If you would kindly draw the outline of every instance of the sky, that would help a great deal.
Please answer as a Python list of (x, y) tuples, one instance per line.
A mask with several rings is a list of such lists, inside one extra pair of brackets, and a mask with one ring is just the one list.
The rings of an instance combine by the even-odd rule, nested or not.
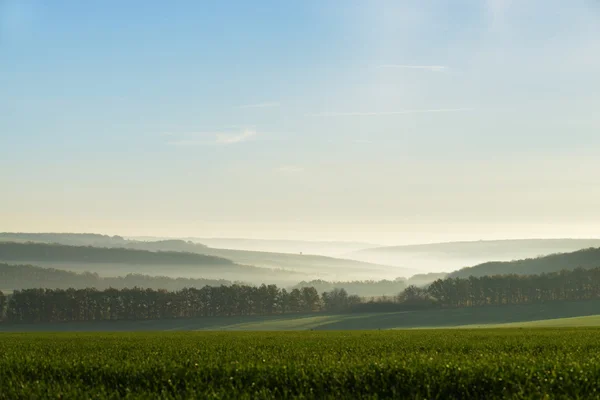
[(531, 237), (600, 237), (600, 165), (600, 3), (596, 0), (428, 0), (386, 1), (316, 0), (294, 1), (83, 1), (0, 0), (0, 231), (92, 232), (127, 235), (226, 237), (319, 240), (358, 240), (386, 244)]

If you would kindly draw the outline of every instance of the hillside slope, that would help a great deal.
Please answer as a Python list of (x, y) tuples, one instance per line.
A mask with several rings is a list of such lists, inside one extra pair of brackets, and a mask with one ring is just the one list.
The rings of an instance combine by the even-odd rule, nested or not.
[(23, 260), (73, 262), (104, 263), (157, 264), (184, 265), (215, 265), (230, 266), (234, 265), (233, 261), (220, 257), (194, 253), (167, 251), (152, 252), (145, 250), (140, 250), (112, 247), (75, 246), (56, 244), (34, 243), (22, 243), (0, 242), (0, 260), (19, 261)]
[(113, 236), (89, 233), (82, 234), (80, 233), (38, 233), (16, 232), (0, 232), (0, 242), (27, 242), (54, 243), (77, 246), (88, 246), (105, 247), (120, 246), (128, 241), (120, 236)]
[(200, 288), (207, 286), (231, 285), (230, 281), (226, 280), (208, 279), (174, 278), (163, 276), (151, 276), (140, 274), (133, 274), (117, 277), (102, 277), (95, 273), (81, 273), (51, 268), (45, 268), (28, 265), (11, 265), (0, 262), (0, 290), (4, 293), (31, 288), (68, 289), (72, 288), (77, 289), (94, 288), (100, 290), (111, 288), (116, 289), (139, 287), (139, 288), (162, 289), (173, 291), (191, 287)]
[(408, 277), (414, 273), (414, 269), (389, 266), (348, 259), (344, 259), (315, 255), (306, 255), (262, 252), (238, 250), (206, 248), (201, 251), (204, 254), (227, 258), (239, 263), (268, 268), (281, 268), (311, 275), (318, 278), (331, 280), (368, 279), (394, 279), (398, 277)]
[(140, 273), (144, 274), (177, 277), (215, 279), (224, 279), (257, 283), (267, 282), (280, 283), (296, 283), (306, 276), (289, 271), (275, 270), (238, 264), (229, 259), (210, 255), (186, 252), (162, 251), (150, 252), (152, 251), (110, 247), (72, 246), (56, 244), (38, 243), (22, 243), (0, 242), (0, 261), (11, 263), (29, 264), (45, 267), (49, 267), (81, 272), (86, 271), (95, 272), (102, 276), (110, 276)]
[(404, 265), (424, 271), (431, 272), (445, 272), (454, 271), (462, 267), (471, 266), (490, 261), (508, 261), (541, 256), (557, 253), (564, 253), (592, 247), (600, 247), (600, 239), (524, 239), (520, 240), (498, 240), (438, 243), (374, 248), (353, 252), (345, 255), (349, 258), (370, 262), (391, 265)]
[(244, 238), (185, 238), (183, 239), (202, 243), (210, 247), (224, 249), (233, 249), (274, 253), (281, 253), (300, 254), (298, 253), (323, 255), (333, 257), (340, 257), (347, 253), (368, 248), (376, 247), (376, 244), (359, 242), (319, 241), (283, 240), (250, 239)]
[[(186, 252), (227, 259), (239, 264), (250, 265), (262, 268), (289, 270), (299, 274), (299, 278), (295, 283), (301, 280), (308, 279), (347, 280), (394, 279), (398, 277), (407, 277), (419, 271), (412, 269), (388, 266), (349, 259), (343, 259), (319, 255), (282, 253), (214, 248), (207, 247), (206, 245), (189, 241), (175, 239), (152, 241), (140, 241), (93, 234), (13, 233), (0, 233), (0, 241), (9, 241), (69, 244), (74, 243), (80, 245), (141, 250), (156, 252)], [(5, 261), (36, 261), (30, 260), (18, 259)]]
[(460, 269), (449, 274), (449, 277), (461, 277), (463, 278), (471, 276), (479, 277), (489, 275), (519, 274), (524, 275), (537, 274), (567, 270), (572, 270), (579, 267), (586, 269), (600, 267), (600, 248), (589, 248), (573, 252), (554, 254), (546, 256), (519, 260), (507, 262), (488, 262)]

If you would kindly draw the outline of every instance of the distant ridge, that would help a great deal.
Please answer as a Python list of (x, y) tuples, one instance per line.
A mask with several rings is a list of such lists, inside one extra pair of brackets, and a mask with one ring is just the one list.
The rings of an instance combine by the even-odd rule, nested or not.
[(441, 242), (422, 244), (391, 246), (375, 247), (356, 251), (355, 253), (386, 252), (437, 252), (449, 254), (455, 254), (466, 253), (471, 254), (476, 251), (488, 251), (493, 250), (510, 251), (525, 248), (543, 249), (570, 248), (577, 247), (574, 250), (591, 247), (600, 246), (600, 239), (591, 238), (585, 239), (563, 238), (555, 238), (551, 239), (516, 239), (494, 240), (465, 241), (445, 242)]
[(600, 267), (600, 248), (590, 248), (568, 253), (563, 253), (553, 254), (541, 257), (505, 262), (494, 261), (484, 263), (470, 267), (463, 268), (448, 275), (450, 277), (460, 277), (462, 278), (472, 276), (479, 277), (489, 275), (519, 274), (523, 275), (536, 274), (555, 272), (563, 270), (572, 270), (578, 268), (595, 268)]
[[(177, 252), (190, 253), (229, 260), (233, 263), (243, 265), (250, 265), (264, 271), (275, 269), (304, 275), (297, 280), (316, 278), (334, 280), (359, 279), (394, 279), (401, 276), (407, 277), (419, 271), (412, 269), (366, 262), (323, 255), (318, 255), (302, 252), (285, 253), (249, 250), (208, 247), (204, 244), (185, 239), (150, 240), (146, 241), (127, 239), (120, 236), (113, 236), (90, 234), (18, 233), (0, 233), (0, 242), (4, 241), (29, 242), (51, 244), (55, 243), (79, 246), (91, 246), (103, 248), (114, 248), (131, 249), (155, 252)], [(18, 259), (5, 261), (33, 262), (37, 261), (32, 259)]]
[(40, 261), (90, 263), (118, 263), (141, 264), (198, 265), (221, 265), (230, 266), (235, 264), (230, 260), (220, 257), (187, 252), (162, 251), (154, 252), (150, 251), (115, 247), (74, 246), (70, 245), (29, 242), (20, 243), (16, 242), (0, 242), (0, 260), (11, 261)]

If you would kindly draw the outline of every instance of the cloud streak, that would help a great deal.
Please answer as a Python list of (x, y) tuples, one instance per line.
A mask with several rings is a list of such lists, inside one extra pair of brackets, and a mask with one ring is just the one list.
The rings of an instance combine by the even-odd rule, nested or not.
[(244, 142), (249, 140), (255, 136), (257, 132), (249, 130), (246, 130), (237, 135), (223, 134), (216, 134), (216, 144), (234, 144)]
[[(239, 133), (212, 132), (190, 133), (180, 136), (180, 138), (175, 138), (167, 142), (168, 145), (173, 146), (196, 146), (219, 145), (233, 145), (251, 140), (256, 136), (256, 132), (252, 130), (245, 130)], [(178, 136), (172, 133), (167, 136), (173, 137)]]
[(447, 66), (437, 65), (413, 65), (393, 64), (383, 64), (376, 67), (378, 68), (401, 69), (408, 69), (425, 70), (433, 72), (443, 72), (447, 70)]
[(444, 109), (420, 109), (410, 110), (388, 111), (362, 112), (326, 112), (320, 113), (308, 114), (308, 116), (317, 117), (333, 117), (356, 116), (379, 116), (402, 115), (408, 114), (429, 113), (461, 112), (470, 111), (475, 110), (472, 108), (448, 108)]
[(243, 109), (260, 108), (270, 108), (279, 107), (281, 103), (277, 102), (261, 102), (263, 103), (247, 104), (239, 106), (237, 107)]

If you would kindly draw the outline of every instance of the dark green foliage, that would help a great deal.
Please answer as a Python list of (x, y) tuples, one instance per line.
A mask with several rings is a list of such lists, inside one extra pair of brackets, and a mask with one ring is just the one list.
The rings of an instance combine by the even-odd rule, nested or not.
[(600, 268), (588, 269), (577, 268), (577, 269), (538, 275), (502, 275), (462, 278), (452, 278), (440, 279), (423, 288), (412, 285), (408, 287), (395, 298), (383, 298), (366, 302), (350, 307), (351, 311), (372, 312), (415, 310), (438, 307), (465, 307), (535, 303), (542, 302), (571, 301), (591, 300), (600, 298)]
[(471, 276), (479, 277), (489, 275), (521, 274), (521, 275), (546, 273), (564, 270), (571, 270), (577, 268), (595, 268), (600, 267), (600, 248), (590, 248), (568, 253), (554, 254), (542, 257), (532, 258), (507, 262), (488, 262), (471, 267), (464, 268), (460, 270), (450, 273), (449, 277), (467, 278)]
[(294, 286), (294, 288), (313, 287), (320, 293), (337, 289), (344, 289), (349, 295), (357, 295), (363, 297), (369, 297), (390, 295), (394, 296), (406, 287), (406, 281), (403, 279), (397, 279), (395, 280), (381, 280), (377, 281), (371, 280), (359, 281), (331, 282), (323, 280), (313, 280), (307, 282), (303, 281)]
[(56, 289), (65, 289), (72, 288), (76, 289), (93, 288), (101, 290), (111, 288), (121, 289), (134, 287), (158, 289), (177, 290), (189, 287), (199, 288), (208, 285), (212, 286), (231, 285), (231, 281), (223, 280), (209, 279), (175, 278), (137, 274), (129, 274), (123, 277), (101, 277), (96, 273), (79, 273), (51, 268), (44, 268), (27, 265), (11, 265), (0, 263), (0, 284), (2, 288), (9, 289), (47, 288)]
[(588, 269), (577, 268), (573, 270), (537, 275), (504, 275), (462, 278), (450, 278), (433, 282), (427, 289), (428, 293), (442, 305), (456, 307), (463, 307), (487, 305), (521, 304), (548, 301), (583, 300), (588, 300), (600, 298), (600, 268)]
[(202, 317), (225, 316), (266, 315), (301, 312), (306, 313), (324, 311), (346, 311), (361, 300), (356, 296), (349, 296), (342, 290), (335, 290), (331, 293), (323, 293), (323, 300), (314, 288), (295, 289), (290, 293), (273, 285), (250, 286), (234, 284), (230, 286), (206, 287), (200, 289), (190, 288), (174, 291), (135, 288), (131, 289), (108, 289), (101, 291), (94, 289), (27, 289), (14, 291), (7, 306), (7, 321), (14, 323), (64, 322), (130, 320), (145, 320)]
[(93, 263), (117, 263), (167, 265), (220, 265), (227, 266), (234, 265), (231, 260), (213, 256), (191, 253), (165, 251), (157, 252), (120, 248), (102, 248), (86, 246), (70, 246), (57, 244), (0, 242), (0, 260), (9, 261), (41, 261), (64, 262)]
[(5, 312), (6, 307), (7, 299), (3, 292), (1, 290), (0, 293), (0, 321), (2, 321), (4, 320)]
[(348, 295), (346, 290), (337, 288), (319, 295), (314, 287), (295, 288), (289, 292), (274, 285), (249, 286), (236, 284), (228, 286), (206, 286), (201, 289), (189, 288), (173, 291), (135, 288), (118, 290), (113, 288), (101, 291), (95, 289), (65, 290), (38, 289), (18, 290), (14, 292), (8, 305), (7, 320), (14, 322), (39, 322), (133, 320), (219, 316), (268, 315), (290, 313), (333, 312), (337, 313), (354, 312), (384, 312), (418, 310), (439, 307), (451, 307), (502, 306), (546, 302), (600, 300), (600, 268), (588, 270), (579, 269), (557, 273), (537, 275), (511, 275), (463, 279), (451, 278), (436, 281), (425, 289), (411, 285), (395, 297), (382, 297), (377, 300), (366, 301), (355, 295)]
[(349, 296), (347, 292), (343, 289), (338, 289), (336, 288), (329, 292), (324, 292), (322, 295), (322, 299), (324, 310), (332, 312), (342, 312), (346, 311), (350, 309), (357, 304), (359, 304), (361, 301), (360, 297), (353, 295)]
[(535, 399), (548, 398), (571, 399), (600, 399), (599, 329), (565, 329), (560, 330), (502, 330), (458, 331), (446, 330), (383, 332), (218, 333), (80, 334), (2, 334), (0, 341), (0, 399), (61, 398), (65, 399), (154, 398), (279, 399), (283, 398), (346, 399), (406, 398), (417, 399)]

